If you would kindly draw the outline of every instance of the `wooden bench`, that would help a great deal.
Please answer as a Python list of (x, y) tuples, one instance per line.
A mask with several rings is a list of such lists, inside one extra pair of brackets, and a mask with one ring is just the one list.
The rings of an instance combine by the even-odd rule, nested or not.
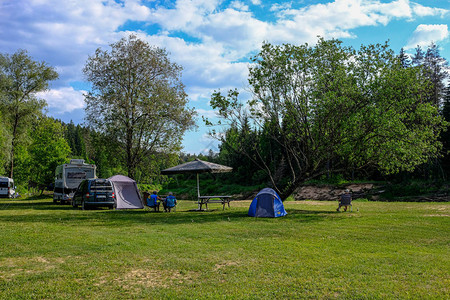
[(199, 210), (201, 210), (203, 205), (205, 205), (206, 209), (208, 209), (208, 203), (219, 203), (223, 205), (223, 211), (225, 208), (225, 206), (227, 203), (230, 208), (231, 196), (220, 196), (214, 195), (216, 196), (199, 196), (198, 198)]

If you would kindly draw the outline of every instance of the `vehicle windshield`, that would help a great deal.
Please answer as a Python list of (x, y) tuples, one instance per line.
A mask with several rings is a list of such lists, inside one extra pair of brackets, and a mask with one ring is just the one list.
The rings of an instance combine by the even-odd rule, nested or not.
[(66, 186), (69, 188), (74, 188), (78, 187), (79, 183), (84, 179), (94, 178), (95, 177), (94, 173), (94, 169), (90, 167), (76, 167), (72, 168), (67, 168), (66, 171), (65, 175), (66, 179)]
[(70, 179), (86, 179), (86, 172), (82, 171), (71, 171), (67, 173), (67, 178)]
[(0, 188), (7, 188), (8, 186), (8, 182), (0, 182)]

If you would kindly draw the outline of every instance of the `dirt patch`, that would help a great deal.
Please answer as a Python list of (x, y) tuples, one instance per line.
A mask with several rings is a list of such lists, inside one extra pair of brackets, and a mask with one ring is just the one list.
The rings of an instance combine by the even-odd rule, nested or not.
[(234, 266), (238, 265), (237, 262), (232, 261), (228, 261), (220, 264), (216, 264), (214, 270), (215, 268), (215, 272), (216, 271), (222, 268), (230, 266)]
[(300, 201), (292, 201), (286, 202), (284, 203), (295, 204), (307, 205), (314, 206), (327, 206), (331, 204), (328, 202), (312, 200), (306, 200), (308, 201), (302, 200), (298, 200)]
[[(367, 199), (371, 201), (391, 201), (414, 202), (450, 202), (450, 190), (441, 190), (434, 192), (429, 195), (399, 196), (387, 198), (386, 193), (387, 186), (383, 185), (378, 185), (371, 183), (350, 183), (352, 184), (340, 185), (313, 184), (309, 185), (301, 185), (293, 192), (292, 197), (298, 201), (306, 200), (331, 201), (335, 201), (348, 189), (351, 191), (353, 199)], [(232, 199), (239, 200), (253, 200), (259, 191), (252, 192), (254, 193), (234, 195)]]
[(352, 192), (354, 199), (359, 198), (363, 198), (365, 194), (374, 188), (374, 185), (370, 183), (364, 183), (362, 184), (351, 184), (344, 186), (334, 187), (336, 186), (326, 185), (321, 186), (319, 185), (307, 185), (301, 186), (294, 191), (293, 196), (295, 200), (337, 200), (340, 195), (344, 193), (347, 188)]
[(431, 215), (423, 215), (426, 217), (450, 217), (450, 215), (446, 214), (435, 214)]
[(435, 210), (441, 212), (445, 212), (450, 211), (450, 207), (448, 205), (444, 205), (430, 206), (426, 205), (428, 206), (425, 206), (426, 209)]
[(11, 281), (15, 276), (22, 276), (25, 274), (40, 274), (47, 271), (57, 268), (60, 264), (64, 263), (64, 260), (59, 258), (47, 258), (40, 256), (35, 257), (27, 258), (11, 258), (1, 259), (0, 263), (4, 270), (0, 271), (0, 279)]
[[(150, 270), (140, 269), (136, 269), (138, 270), (133, 270), (127, 273), (120, 279), (115, 279), (123, 288), (128, 289), (135, 289), (136, 287), (143, 286), (149, 288), (160, 287), (167, 288), (175, 284), (186, 283), (194, 282), (194, 280), (200, 276), (197, 273), (193, 272), (171, 271), (157, 270), (148, 269)], [(100, 278), (98, 285), (101, 285), (108, 281)]]

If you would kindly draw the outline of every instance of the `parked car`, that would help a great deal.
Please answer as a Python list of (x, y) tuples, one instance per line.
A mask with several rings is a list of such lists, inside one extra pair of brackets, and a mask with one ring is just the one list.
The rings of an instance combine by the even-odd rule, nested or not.
[(108, 207), (112, 209), (116, 206), (114, 190), (113, 185), (110, 180), (106, 179), (98, 179), (87, 179), (82, 181), (75, 192), (72, 201), (72, 206), (76, 208), (76, 207), (80, 206), (83, 210), (89, 207)]

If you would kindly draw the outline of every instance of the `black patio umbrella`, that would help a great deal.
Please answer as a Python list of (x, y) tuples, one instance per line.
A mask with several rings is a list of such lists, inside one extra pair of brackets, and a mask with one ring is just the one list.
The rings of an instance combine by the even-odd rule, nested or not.
[(161, 171), (161, 174), (167, 175), (174, 174), (179, 174), (188, 173), (197, 174), (197, 185), (198, 197), (200, 197), (199, 180), (199, 173), (224, 173), (232, 171), (232, 167), (222, 165), (209, 162), (203, 161), (199, 159), (195, 159), (195, 160), (176, 166), (166, 169)]

